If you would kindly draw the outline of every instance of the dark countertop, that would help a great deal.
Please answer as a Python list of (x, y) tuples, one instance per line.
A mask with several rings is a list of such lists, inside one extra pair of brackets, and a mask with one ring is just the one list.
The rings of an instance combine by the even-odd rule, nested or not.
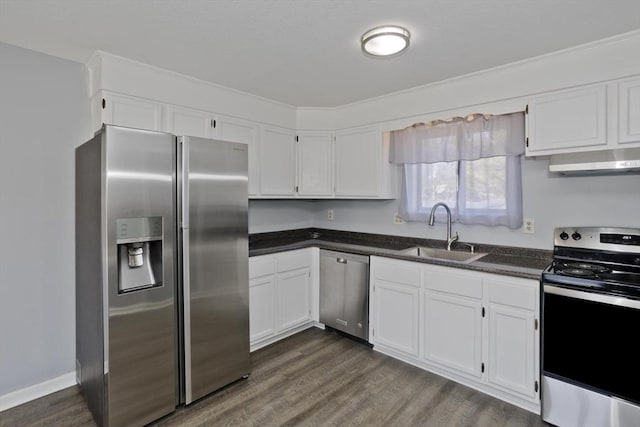
[[(538, 280), (543, 270), (551, 263), (552, 251), (514, 247), (474, 244), (477, 253), (488, 253), (484, 257), (470, 263), (464, 263), (419, 257), (403, 254), (401, 250), (416, 246), (443, 248), (447, 245), (444, 241), (429, 239), (421, 239), (406, 237), (311, 228), (254, 234), (249, 238), (250, 256), (256, 256), (304, 248), (313, 247), (364, 255), (377, 256), (430, 264)], [(463, 251), (464, 245), (457, 245)]]

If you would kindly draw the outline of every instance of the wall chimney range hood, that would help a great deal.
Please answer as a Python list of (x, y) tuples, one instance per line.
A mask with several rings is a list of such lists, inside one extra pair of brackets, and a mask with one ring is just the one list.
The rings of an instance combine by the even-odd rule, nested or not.
[(551, 155), (549, 165), (549, 171), (563, 175), (585, 175), (608, 174), (633, 173), (640, 173), (640, 148), (630, 148), (628, 149), (618, 149), (588, 152), (560, 154)]

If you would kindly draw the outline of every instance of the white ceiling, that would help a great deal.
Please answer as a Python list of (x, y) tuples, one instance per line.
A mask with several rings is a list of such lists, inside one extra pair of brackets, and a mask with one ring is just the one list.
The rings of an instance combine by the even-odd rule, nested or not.
[[(0, 0), (0, 41), (84, 63), (95, 50), (104, 51), (296, 106), (333, 107), (493, 67), (600, 39), (640, 28), (640, 0), (257, 0)], [(395, 58), (383, 60), (366, 57), (360, 50), (359, 38), (364, 31), (382, 24), (400, 24), (413, 34), (409, 51)]]

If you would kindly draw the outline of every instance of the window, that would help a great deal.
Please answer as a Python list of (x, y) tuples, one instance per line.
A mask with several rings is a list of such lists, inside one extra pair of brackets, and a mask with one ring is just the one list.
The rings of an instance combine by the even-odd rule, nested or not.
[[(391, 161), (403, 165), (404, 183), (400, 211), (403, 218), (410, 221), (426, 221), (432, 207), (440, 201), (450, 206), (453, 221), (468, 224), (500, 225), (518, 229), (522, 224), (521, 158), (524, 151), (524, 122), (522, 113), (503, 116), (490, 116), (476, 115), (472, 117), (451, 119), (444, 122), (416, 125), (401, 131), (392, 132)], [(439, 210), (436, 215), (444, 215), (444, 211)]]
[[(520, 191), (513, 191), (520, 188), (520, 157), (510, 158), (504, 156), (468, 161), (441, 162), (429, 164), (404, 164), (404, 181), (405, 190), (402, 195), (403, 207), (401, 214), (406, 220), (426, 221), (432, 207), (440, 201), (451, 207), (453, 221), (469, 224), (505, 225), (511, 228), (520, 228), (522, 221), (521, 210), (516, 207), (521, 205)], [(514, 205), (517, 215), (509, 220), (509, 212)], [(444, 211), (437, 211), (436, 217), (444, 216)]]

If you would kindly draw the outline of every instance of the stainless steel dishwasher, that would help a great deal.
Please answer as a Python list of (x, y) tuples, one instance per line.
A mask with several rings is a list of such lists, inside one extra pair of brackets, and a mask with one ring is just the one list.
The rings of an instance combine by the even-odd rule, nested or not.
[(369, 257), (327, 250), (320, 250), (320, 321), (329, 327), (368, 341), (369, 297)]

